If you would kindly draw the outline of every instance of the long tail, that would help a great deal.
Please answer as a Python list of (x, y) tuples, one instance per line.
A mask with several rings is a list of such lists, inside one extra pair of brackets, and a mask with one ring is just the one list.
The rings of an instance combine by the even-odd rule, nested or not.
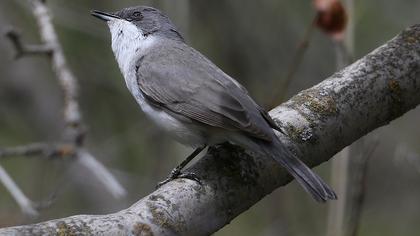
[(314, 199), (319, 202), (325, 202), (330, 199), (332, 200), (337, 199), (337, 197), (334, 191), (316, 174), (300, 160), (290, 151), (285, 147), (277, 140), (276, 140), (269, 144), (265, 143), (260, 145), (263, 149), (266, 154), (270, 156), (284, 167), (299, 183), (307, 192), (311, 194)]

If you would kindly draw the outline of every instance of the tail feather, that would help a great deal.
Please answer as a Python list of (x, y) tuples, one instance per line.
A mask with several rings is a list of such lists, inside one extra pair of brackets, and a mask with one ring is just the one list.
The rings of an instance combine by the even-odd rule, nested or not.
[(316, 201), (321, 202), (325, 202), (330, 199), (332, 200), (337, 199), (337, 197), (334, 191), (316, 174), (299, 159), (285, 147), (280, 144), (278, 140), (268, 145), (267, 144), (263, 145), (266, 153), (282, 165), (298, 182)]

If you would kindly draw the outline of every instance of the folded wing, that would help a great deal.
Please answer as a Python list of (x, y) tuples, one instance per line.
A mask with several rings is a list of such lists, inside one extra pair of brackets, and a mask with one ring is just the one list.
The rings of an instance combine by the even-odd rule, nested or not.
[[(271, 129), (258, 105), (249, 97), (245, 89), (237, 82), (223, 72), (207, 59), (198, 52), (179, 43), (175, 43), (172, 45), (166, 46), (165, 50), (154, 50), (148, 54), (138, 62), (137, 81), (141, 91), (150, 102), (163, 108), (187, 117), (195, 121), (211, 126), (229, 130), (239, 130), (259, 139), (271, 141), (273, 136)], [(191, 58), (197, 58), (193, 61)]]

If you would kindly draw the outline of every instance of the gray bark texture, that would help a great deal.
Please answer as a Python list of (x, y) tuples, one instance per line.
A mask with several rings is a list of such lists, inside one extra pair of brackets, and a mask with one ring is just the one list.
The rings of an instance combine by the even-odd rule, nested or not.
[[(301, 92), (269, 113), (284, 130), (286, 135), (278, 133), (279, 138), (305, 162), (312, 167), (327, 161), (336, 153), (362, 136), (402, 115), (420, 103), (420, 24), (407, 29), (387, 43), (351, 65), (315, 86)], [(168, 183), (128, 208), (116, 213), (105, 215), (80, 215), (29, 225), (0, 229), (0, 235), (163, 235), (208, 235), (215, 232), (277, 188), (286, 184), (292, 180), (285, 170), (269, 158), (258, 156), (234, 146), (226, 144), (210, 148), (207, 155), (187, 170), (197, 174), (202, 179), (202, 185), (188, 179), (179, 179)]]

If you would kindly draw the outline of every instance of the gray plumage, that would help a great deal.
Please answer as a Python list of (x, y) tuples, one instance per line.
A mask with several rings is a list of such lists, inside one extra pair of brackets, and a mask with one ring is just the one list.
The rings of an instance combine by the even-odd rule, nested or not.
[(230, 142), (250, 149), (263, 155), (269, 155), (285, 168), (318, 202), (336, 198), (335, 193), (313, 172), (283, 145), (278, 139), (273, 130), (280, 130), (271, 118), (249, 95), (245, 88), (232, 78), (226, 74), (199, 52), (185, 44), (184, 40), (169, 18), (156, 9), (148, 7), (131, 7), (112, 14), (98, 16), (107, 20), (112, 36), (112, 48), (129, 89), (145, 113), (162, 128), (182, 143), (195, 147), (200, 147), (225, 142)]
[(175, 41), (170, 41), (164, 44), (159, 44), (151, 48), (149, 52), (138, 61), (137, 78), (139, 87), (148, 101), (157, 106), (180, 115), (184, 115), (192, 120), (210, 126), (207, 128), (215, 128), (232, 131), (240, 131), (257, 138), (272, 142), (272, 130), (268, 125), (261, 113), (264, 112), (258, 106), (248, 95), (244, 88), (238, 86), (238, 84), (198, 52), (183, 43)]

